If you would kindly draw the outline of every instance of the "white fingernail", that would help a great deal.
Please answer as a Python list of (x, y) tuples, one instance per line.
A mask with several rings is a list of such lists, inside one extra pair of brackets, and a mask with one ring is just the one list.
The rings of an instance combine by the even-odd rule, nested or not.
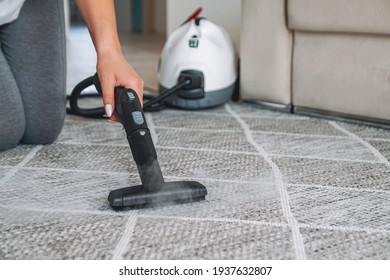
[(111, 104), (107, 104), (106, 106), (105, 104), (105, 111), (107, 116), (110, 117), (112, 116), (112, 108)]

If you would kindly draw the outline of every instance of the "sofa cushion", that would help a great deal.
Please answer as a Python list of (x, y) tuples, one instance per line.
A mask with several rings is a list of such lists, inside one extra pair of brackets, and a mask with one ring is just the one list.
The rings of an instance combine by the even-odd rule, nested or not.
[(308, 31), (340, 32), (359, 33), (390, 34), (390, 0), (287, 0), (288, 4), (288, 27), (295, 30)]
[(294, 45), (293, 78), (292, 84), (293, 102), (295, 106), (311, 108), (351, 115), (367, 117), (377, 119), (390, 120), (390, 57), (389, 53), (390, 47), (390, 38), (386, 36), (361, 35), (311, 32), (299, 32), (295, 33)]

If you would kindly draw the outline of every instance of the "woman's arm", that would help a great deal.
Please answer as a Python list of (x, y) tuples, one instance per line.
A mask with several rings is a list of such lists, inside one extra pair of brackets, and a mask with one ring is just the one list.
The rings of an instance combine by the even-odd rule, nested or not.
[(138, 94), (139, 98), (142, 103), (143, 90), (144, 82), (127, 62), (123, 56), (117, 32), (116, 21), (114, 6), (114, 0), (75, 0), (78, 6), (88, 27), (93, 42), (97, 53), (97, 70), (101, 84), (103, 93), (103, 100), (107, 116), (112, 120), (116, 120), (112, 115), (114, 108), (114, 86), (121, 86), (134, 89)]

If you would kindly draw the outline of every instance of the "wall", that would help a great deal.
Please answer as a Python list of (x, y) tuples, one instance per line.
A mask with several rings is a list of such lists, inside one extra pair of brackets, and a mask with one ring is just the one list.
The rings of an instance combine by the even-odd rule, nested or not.
[[(147, 33), (152, 32), (156, 32), (160, 34), (166, 34), (166, 0), (143, 0), (142, 6), (143, 6), (142, 22), (142, 26), (143, 32)], [(117, 20), (118, 31), (132, 31), (132, 0), (115, 0), (115, 5)]]
[(115, 0), (115, 8), (116, 12), (117, 24), (118, 31), (130, 31), (132, 26), (131, 17), (131, 2), (133, 1), (125, 0)]
[(165, 0), (154, 0), (153, 11), (153, 17), (154, 15), (153, 24), (153, 30), (158, 33), (161, 34), (166, 34), (167, 32), (167, 23), (166, 16), (167, 8), (166, 10), (167, 1)]
[(167, 33), (168, 35), (173, 31), (194, 11), (199, 7), (204, 7), (201, 15), (209, 19), (215, 23), (224, 27), (232, 38), (238, 50), (239, 49), (241, 18), (241, 0), (166, 0), (167, 4), (166, 11), (167, 18), (166, 19)]

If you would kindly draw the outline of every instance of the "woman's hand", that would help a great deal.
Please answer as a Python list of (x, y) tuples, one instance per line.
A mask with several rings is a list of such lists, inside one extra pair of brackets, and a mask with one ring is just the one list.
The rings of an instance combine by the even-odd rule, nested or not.
[(97, 67), (97, 71), (101, 85), (103, 94), (103, 99), (105, 111), (110, 120), (117, 121), (113, 113), (115, 109), (114, 87), (120, 86), (133, 89), (138, 95), (141, 105), (142, 103), (144, 82), (138, 75), (132, 67), (132, 66), (128, 64), (126, 60), (122, 54), (115, 51), (108, 51), (104, 53), (98, 53)]
[(114, 0), (75, 0), (78, 6), (88, 27), (89, 31), (97, 53), (97, 71), (102, 89), (105, 111), (110, 120), (117, 121), (113, 114), (115, 109), (114, 90), (115, 85), (133, 89), (137, 93), (142, 105), (143, 89), (144, 83), (135, 71), (127, 62), (122, 53), (116, 26), (116, 20), (114, 6)]

